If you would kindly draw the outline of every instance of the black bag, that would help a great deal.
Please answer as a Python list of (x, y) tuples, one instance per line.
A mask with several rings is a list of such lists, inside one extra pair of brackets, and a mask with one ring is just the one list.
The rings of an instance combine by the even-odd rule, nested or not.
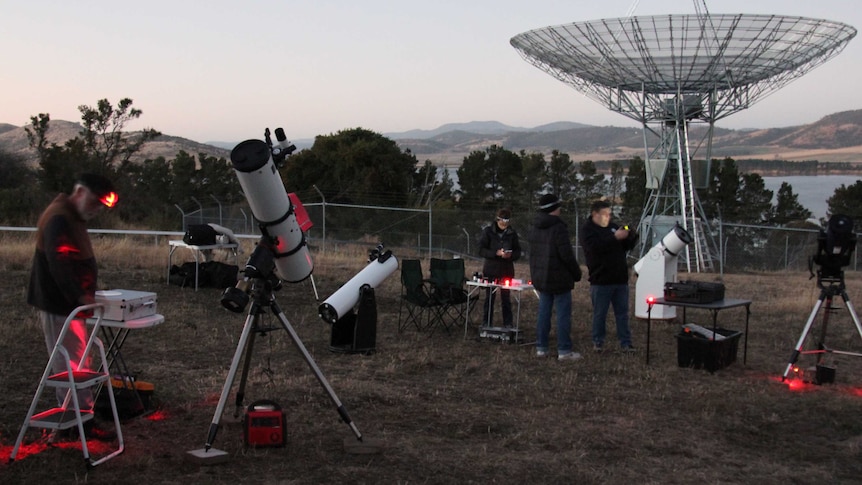
[(192, 224), (194, 225), (189, 225), (183, 239), (186, 244), (198, 246), (215, 245), (216, 241), (217, 232), (214, 228), (207, 224)]
[(232, 287), (236, 285), (238, 278), (238, 266), (216, 261), (206, 262), (200, 264), (199, 282), (199, 286), (211, 287), (225, 289), (223, 288)]
[(194, 286), (195, 280), (195, 262), (185, 262), (180, 266), (174, 265), (170, 268), (169, 277), (169, 283), (182, 287), (190, 286)]

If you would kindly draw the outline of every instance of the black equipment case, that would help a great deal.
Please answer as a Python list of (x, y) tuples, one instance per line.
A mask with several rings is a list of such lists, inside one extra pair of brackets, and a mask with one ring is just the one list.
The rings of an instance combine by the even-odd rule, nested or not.
[(666, 282), (664, 290), (664, 297), (666, 301), (673, 302), (696, 303), (710, 303), (724, 299), (725, 287), (723, 283), (704, 282), (689, 280), (688, 281), (670, 282)]

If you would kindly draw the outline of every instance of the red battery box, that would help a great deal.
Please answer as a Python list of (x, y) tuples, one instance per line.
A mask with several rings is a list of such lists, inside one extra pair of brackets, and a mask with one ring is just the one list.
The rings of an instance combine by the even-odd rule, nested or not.
[(270, 400), (260, 400), (249, 405), (243, 418), (244, 439), (246, 446), (257, 447), (280, 447), (286, 445), (286, 435), (284, 426), (285, 420), (285, 413), (278, 404)]

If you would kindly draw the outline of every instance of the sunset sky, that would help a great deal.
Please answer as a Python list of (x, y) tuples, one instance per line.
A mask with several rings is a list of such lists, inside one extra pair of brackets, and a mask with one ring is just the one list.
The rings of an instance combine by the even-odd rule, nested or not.
[[(80, 121), (79, 104), (94, 105), (100, 99), (131, 98), (144, 115), (128, 129), (151, 127), (164, 133), (200, 141), (236, 141), (261, 135), (264, 128), (282, 126), (290, 139), (303, 139), (358, 126), (382, 133), (435, 128), (445, 123), (494, 120), (515, 126), (530, 127), (557, 121), (573, 121), (596, 125), (633, 126), (633, 122), (609, 110), (522, 60), (508, 39), (521, 32), (550, 25), (615, 17), (674, 13), (695, 13), (693, 2), (682, 0), (606, 0), (599, 2), (548, 0), (445, 0), (418, 2), (410, 0), (184, 1), (40, 1), (0, 0), (0, 122), (21, 126), (37, 113), (49, 113), (52, 119)], [(834, 112), (862, 108), (862, 93), (858, 87), (862, 63), (862, 40), (854, 38), (840, 55), (745, 111), (720, 122), (725, 128), (778, 127), (810, 123)], [(765, 13), (831, 19), (862, 28), (862, 11), (857, 0), (726, 0), (707, 3), (711, 13)]]

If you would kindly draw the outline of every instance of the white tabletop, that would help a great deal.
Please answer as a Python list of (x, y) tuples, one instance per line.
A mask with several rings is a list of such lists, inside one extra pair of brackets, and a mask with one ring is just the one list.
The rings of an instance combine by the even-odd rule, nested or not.
[(233, 249), (238, 247), (238, 243), (230, 243), (207, 245), (192, 245), (188, 244), (181, 240), (170, 240), (169, 243), (170, 246), (183, 247), (195, 250), (222, 249)]
[(529, 290), (533, 289), (533, 285), (528, 283), (517, 283), (508, 285), (490, 282), (485, 282), (469, 280), (465, 283), (469, 286), (491, 288), (497, 288), (514, 291), (520, 291)]
[[(122, 321), (109, 320), (103, 319), (101, 321), (100, 326), (116, 328), (135, 329), (152, 327), (160, 324), (164, 322), (164, 316), (160, 314), (154, 314), (149, 316), (143, 317), (137, 319)], [(98, 319), (96, 318), (89, 318), (85, 321), (91, 325), (95, 325)]]

